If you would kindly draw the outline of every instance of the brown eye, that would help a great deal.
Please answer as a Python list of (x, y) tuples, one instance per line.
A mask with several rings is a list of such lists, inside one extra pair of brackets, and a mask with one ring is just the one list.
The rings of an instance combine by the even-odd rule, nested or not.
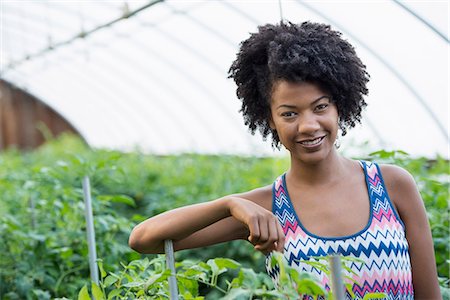
[(289, 111), (290, 112), (285, 112), (281, 113), (281, 116), (284, 117), (289, 118), (295, 116), (296, 114), (295, 112)]
[(320, 104), (315, 107), (315, 111), (322, 111), (326, 109), (329, 105), (327, 104)]

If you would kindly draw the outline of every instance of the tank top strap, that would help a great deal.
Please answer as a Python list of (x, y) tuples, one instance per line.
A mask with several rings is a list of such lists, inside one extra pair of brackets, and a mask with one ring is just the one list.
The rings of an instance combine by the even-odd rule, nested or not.
[(295, 213), (292, 206), (287, 194), (285, 187), (285, 174), (282, 174), (274, 181), (273, 186), (273, 196), (272, 211), (279, 221), (283, 229), (285, 235), (287, 235), (289, 231), (295, 232), (296, 228), (298, 227), (298, 223), (296, 219)]
[(374, 162), (360, 160), (360, 164), (364, 171), (367, 186), (371, 203), (372, 211), (372, 217), (377, 219), (379, 221), (383, 218), (389, 219), (392, 217), (397, 221), (404, 227), (403, 223), (396, 211), (392, 202), (389, 196), (382, 176), (380, 168), (378, 164)]

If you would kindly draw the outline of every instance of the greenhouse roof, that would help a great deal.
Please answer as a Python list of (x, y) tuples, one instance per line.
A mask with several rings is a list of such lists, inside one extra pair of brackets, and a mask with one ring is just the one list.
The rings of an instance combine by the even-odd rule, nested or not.
[(279, 22), (281, 18), (293, 22), (311, 21), (329, 23), (354, 45), (370, 74), (368, 105), (361, 125), (351, 130), (342, 140), (343, 147), (355, 155), (362, 146), (350, 148), (368, 141), (363, 150), (400, 149), (415, 155), (433, 156), (437, 153), (449, 158), (449, 1), (274, 1), (52, 1), (2, 0), (1, 5), (1, 78), (31, 93), (56, 110), (76, 128), (91, 146), (127, 150), (140, 149), (147, 152), (162, 154), (189, 152), (270, 155), (274, 154), (269, 141), (263, 142), (259, 134), (251, 137), (239, 113), (240, 101), (236, 99), (234, 82), (227, 78), (227, 71), (236, 54), (240, 42), (262, 24)]

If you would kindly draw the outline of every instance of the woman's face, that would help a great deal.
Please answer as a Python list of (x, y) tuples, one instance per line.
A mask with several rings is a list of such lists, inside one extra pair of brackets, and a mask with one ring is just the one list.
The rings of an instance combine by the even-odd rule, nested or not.
[(306, 82), (296, 83), (280, 80), (275, 83), (272, 91), (271, 108), (271, 117), (270, 126), (277, 131), (280, 141), (290, 152), (293, 159), (297, 159), (306, 163), (317, 163), (322, 161), (328, 157), (331, 152), (335, 151), (334, 144), (337, 135), (338, 127), (338, 112), (336, 106), (331, 100), (331, 95), (323, 91), (315, 84)]

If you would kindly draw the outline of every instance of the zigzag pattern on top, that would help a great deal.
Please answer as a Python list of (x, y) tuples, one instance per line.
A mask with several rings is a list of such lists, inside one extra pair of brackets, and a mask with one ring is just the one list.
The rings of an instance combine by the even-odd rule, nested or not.
[[(361, 299), (368, 293), (382, 292), (386, 294), (388, 299), (413, 299), (414, 295), (410, 260), (407, 241), (405, 235), (403, 224), (394, 209), (385, 188), (378, 166), (375, 163), (360, 161), (365, 174), (371, 209), (371, 218), (366, 229), (352, 236), (332, 239), (312, 236), (304, 230), (294, 210), (285, 185), (285, 175), (278, 177), (273, 184), (273, 212), (277, 217), (286, 236), (284, 247), (284, 255), (290, 265), (301, 271), (311, 272), (328, 290), (329, 280), (324, 272), (304, 262), (314, 257), (319, 257), (338, 253), (344, 256), (359, 258), (363, 263), (351, 261), (347, 265), (354, 273), (345, 272), (356, 281), (351, 288), (357, 299)], [(268, 273), (277, 285), (280, 270), (278, 265), (272, 268), (270, 263), (271, 255), (267, 255), (266, 268)], [(308, 295), (303, 295), (302, 299), (314, 299)], [(347, 297), (349, 300), (351, 294), (347, 293)]]

